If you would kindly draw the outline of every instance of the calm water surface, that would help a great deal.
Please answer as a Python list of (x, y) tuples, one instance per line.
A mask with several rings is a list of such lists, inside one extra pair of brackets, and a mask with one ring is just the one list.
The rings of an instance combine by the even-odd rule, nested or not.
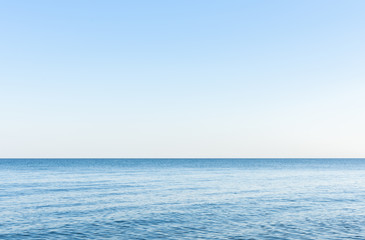
[(365, 239), (365, 159), (0, 159), (0, 239)]

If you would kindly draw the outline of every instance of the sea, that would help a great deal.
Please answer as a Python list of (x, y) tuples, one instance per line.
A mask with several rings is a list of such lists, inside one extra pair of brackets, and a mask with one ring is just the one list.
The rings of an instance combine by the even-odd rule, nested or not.
[(365, 159), (0, 159), (0, 239), (149, 239), (287, 239), (365, 239)]

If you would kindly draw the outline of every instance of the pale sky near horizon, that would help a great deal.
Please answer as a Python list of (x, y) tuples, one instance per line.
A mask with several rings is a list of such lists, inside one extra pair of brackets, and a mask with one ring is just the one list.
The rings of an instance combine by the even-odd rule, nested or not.
[(84, 0), (40, 1), (0, 1), (0, 158), (19, 157), (365, 157), (365, 1), (358, 0), (264, 1), (216, 1), (210, 0), (156, 1), (88, 1)]

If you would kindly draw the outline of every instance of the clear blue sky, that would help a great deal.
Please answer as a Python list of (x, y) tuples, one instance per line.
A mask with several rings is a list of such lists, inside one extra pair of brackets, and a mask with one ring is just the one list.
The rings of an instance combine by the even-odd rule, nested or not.
[(211, 0), (177, 1), (66, 1), (22, 1), (0, 1), (0, 157), (365, 157), (365, 0), (265, 1), (215, 1)]

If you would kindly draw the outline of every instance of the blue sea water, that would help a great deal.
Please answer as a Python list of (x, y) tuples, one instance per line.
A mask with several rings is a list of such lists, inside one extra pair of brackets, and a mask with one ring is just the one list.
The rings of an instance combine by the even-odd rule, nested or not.
[(0, 159), (0, 239), (251, 239), (365, 239), (365, 159)]

